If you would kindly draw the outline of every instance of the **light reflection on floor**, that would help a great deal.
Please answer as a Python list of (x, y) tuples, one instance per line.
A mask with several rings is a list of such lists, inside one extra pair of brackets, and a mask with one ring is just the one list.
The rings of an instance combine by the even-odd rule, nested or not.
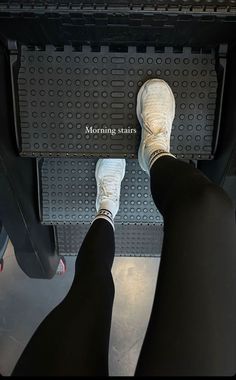
[[(10, 375), (13, 368), (20, 355), (31, 336), (44, 317), (64, 298), (70, 287), (74, 272), (74, 257), (67, 257), (67, 273), (63, 276), (56, 276), (51, 280), (41, 280), (28, 278), (17, 265), (12, 247), (10, 243), (5, 258), (4, 272), (0, 274), (0, 373), (5, 376)], [(159, 264), (159, 259), (151, 258), (116, 257), (113, 267), (113, 275), (116, 291), (113, 313), (112, 326), (110, 340), (110, 376), (128, 376), (133, 375), (149, 318), (152, 304)]]

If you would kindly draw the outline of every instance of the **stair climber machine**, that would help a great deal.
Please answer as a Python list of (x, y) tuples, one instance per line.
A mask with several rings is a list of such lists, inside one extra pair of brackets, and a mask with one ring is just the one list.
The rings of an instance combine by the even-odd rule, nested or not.
[(120, 210), (116, 218), (116, 254), (120, 256), (160, 256), (163, 234), (163, 217), (156, 209), (150, 195), (149, 178), (138, 166), (137, 153), (140, 140), (140, 127), (135, 113), (137, 92), (145, 81), (152, 78), (161, 78), (168, 82), (174, 93), (177, 105), (171, 140), (171, 152), (179, 158), (196, 166), (212, 180), (224, 188), (232, 198), (236, 199), (236, 0), (148, 0), (144, 1), (92, 0), (0, 1), (0, 221), (13, 245), (19, 266), (31, 278), (52, 278), (56, 272), (61, 258), (76, 254), (95, 214), (96, 184), (94, 174), (96, 161), (100, 157), (127, 158), (126, 176), (122, 183)]

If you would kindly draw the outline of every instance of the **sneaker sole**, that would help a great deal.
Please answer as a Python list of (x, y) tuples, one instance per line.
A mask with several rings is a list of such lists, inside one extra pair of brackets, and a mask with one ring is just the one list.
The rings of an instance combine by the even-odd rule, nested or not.
[(172, 91), (170, 87), (164, 80), (158, 79), (150, 79), (143, 84), (138, 93), (137, 97), (136, 114), (140, 124), (142, 131), (140, 144), (138, 152), (138, 159), (140, 166), (144, 171), (148, 173), (149, 169), (144, 159), (141, 148), (143, 143), (143, 129), (141, 115), (141, 100), (144, 90), (148, 87), (149, 83), (153, 81), (158, 82), (165, 83), (165, 84), (169, 91), (173, 101), (172, 114), (173, 112), (173, 118), (174, 120), (175, 112), (175, 99)]

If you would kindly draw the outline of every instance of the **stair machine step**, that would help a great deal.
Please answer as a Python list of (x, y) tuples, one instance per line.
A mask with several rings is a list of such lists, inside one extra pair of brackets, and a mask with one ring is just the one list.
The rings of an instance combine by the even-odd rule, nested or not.
[[(116, 224), (115, 229), (115, 247), (116, 245), (115, 254), (117, 256), (152, 257), (160, 257), (163, 240), (163, 227), (161, 224), (157, 225), (145, 224), (136, 225)], [(58, 247), (59, 254), (66, 256), (77, 255), (78, 251), (89, 228), (89, 225), (83, 225), (61, 225), (56, 227), (55, 232), (56, 240)]]
[[(96, 196), (95, 166), (97, 159), (92, 158), (88, 159), (72, 158), (42, 158), (37, 160), (38, 166), (38, 170), (40, 209), (41, 220), (43, 224), (54, 224), (56, 232), (55, 235), (58, 246), (59, 253), (65, 255), (77, 254), (79, 248), (92, 220), (96, 214), (95, 204)], [(163, 230), (162, 224), (163, 220), (161, 215), (157, 210), (151, 196), (150, 191), (149, 178), (140, 168), (137, 160), (127, 159), (126, 174), (122, 182), (120, 208), (116, 218), (116, 255), (121, 256), (159, 256), (161, 251)]]
[[(171, 140), (171, 150), (179, 158), (187, 160), (213, 159), (218, 137), (224, 82), (224, 64), (218, 58), (218, 51), (213, 49), (197, 51), (187, 47), (178, 50), (170, 47), (158, 50), (152, 47), (148, 47), (141, 51), (134, 47), (127, 47), (127, 51), (112, 51), (107, 47), (101, 47), (93, 52), (89, 46), (83, 46), (79, 51), (69, 46), (59, 49), (47, 45), (44, 50), (23, 46), (20, 51), (19, 74), (14, 76), (13, 89), (18, 100), (19, 114), (15, 113), (17, 141), (20, 155), (37, 158), (39, 202), (41, 222), (46, 225), (54, 225), (55, 240), (59, 254), (66, 255), (76, 255), (84, 237), (95, 214), (96, 184), (94, 175), (95, 165), (98, 157), (127, 157), (126, 175), (122, 185), (120, 210), (116, 218), (116, 255), (135, 256), (160, 256), (163, 234), (163, 221), (151, 198), (148, 177), (140, 168), (136, 159), (140, 138), (140, 128), (135, 115), (136, 96), (139, 88), (148, 79), (159, 77), (165, 79), (173, 89), (177, 105)], [(11, 57), (12, 73), (16, 73), (17, 59)]]
[(108, 47), (102, 47), (93, 52), (89, 46), (83, 46), (80, 51), (75, 51), (70, 45), (59, 51), (54, 46), (46, 46), (45, 50), (38, 50), (22, 46), (20, 54), (20, 68), (17, 82), (18, 90), (20, 118), (17, 130), (20, 155), (25, 156), (73, 156), (89, 156), (136, 157), (140, 136), (140, 131), (135, 112), (136, 95), (141, 85), (148, 79), (160, 77), (166, 80), (172, 88), (176, 98), (177, 106), (171, 141), (171, 149), (179, 158), (194, 159), (213, 159), (215, 143), (213, 129), (217, 136), (218, 122), (218, 111), (216, 107), (217, 94), (221, 98), (222, 86), (218, 87), (216, 67), (217, 53), (214, 49), (194, 51), (190, 48), (175, 49), (170, 47), (158, 51), (148, 46), (143, 53), (135, 47), (128, 47), (126, 52), (111, 52)]
[[(60, 158), (45, 158), (43, 159), (38, 159), (40, 191), (39, 198), (40, 198), (41, 220), (43, 224), (67, 224), (90, 223), (96, 213), (95, 205), (97, 188), (96, 189), (95, 170), (95, 164), (98, 159)], [(150, 194), (149, 176), (141, 170), (137, 160), (127, 159), (125, 178), (122, 180), (120, 209), (116, 217), (116, 223), (153, 223), (157, 224), (162, 223), (162, 216), (157, 210)]]

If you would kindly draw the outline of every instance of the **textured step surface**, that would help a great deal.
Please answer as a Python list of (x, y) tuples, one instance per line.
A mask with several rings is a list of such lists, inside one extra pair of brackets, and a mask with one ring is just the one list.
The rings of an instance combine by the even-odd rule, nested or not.
[(197, 11), (200, 6), (202, 8), (221, 7), (235, 8), (235, 0), (173, 0), (169, 1), (165, 0), (144, 0), (146, 1), (138, 0), (132, 2), (129, 0), (116, 1), (118, 0), (109, 0), (109, 2), (98, 0), (84, 0), (83, 2), (79, 0), (71, 0), (68, 2), (61, 0), (49, 0), (45, 3), (26, 0), (21, 0), (21, 2), (0, 0), (3, 10), (7, 9), (9, 11), (13, 9), (21, 11), (36, 11), (37, 9), (57, 12), (64, 11), (71, 11), (69, 12), (84, 10), (100, 10), (104, 9), (108, 10), (111, 9), (120, 10), (130, 9), (146, 11), (163, 10), (170, 8), (181, 11), (182, 8), (187, 9), (190, 7)]
[[(97, 159), (63, 158), (45, 158), (37, 160), (38, 166), (39, 193), (41, 220), (43, 224), (50, 224), (55, 225), (55, 235), (58, 246), (58, 250), (61, 255), (76, 255), (93, 219), (96, 214), (95, 203), (97, 190), (95, 176), (95, 167)], [(115, 220), (116, 224), (116, 255), (121, 256), (160, 256), (163, 237), (163, 220), (152, 199), (150, 192), (150, 179), (140, 168), (137, 160), (127, 159), (126, 172), (122, 185), (120, 204), (120, 208)]]
[[(117, 224), (115, 227), (115, 236), (116, 256), (161, 256), (161, 251), (163, 239), (163, 225), (149, 225), (145, 224), (141, 225), (133, 225)], [(59, 254), (64, 255), (77, 255), (78, 251), (89, 228), (89, 225), (67, 225), (65, 226), (59, 226), (55, 227), (56, 239), (58, 246)]]
[[(140, 137), (140, 131), (135, 112), (136, 96), (139, 88), (148, 79), (159, 77), (165, 79), (173, 89), (177, 105), (171, 141), (172, 152), (183, 158), (205, 159), (212, 158), (214, 118), (217, 93), (217, 80), (215, 68), (215, 54), (213, 50), (206, 52), (193, 52), (189, 47), (179, 51), (168, 48), (158, 52), (151, 48), (146, 48), (144, 52), (137, 52), (136, 48), (130, 46), (126, 52), (111, 52), (106, 46), (92, 52), (88, 46), (79, 51), (74, 51), (72, 47), (66, 46), (63, 51), (56, 51), (54, 47), (48, 45), (44, 51), (32, 50), (22, 47), (18, 86), (20, 114), (20, 128), (21, 154), (25, 156), (85, 156), (97, 155), (117, 157), (126, 156), (131, 157), (136, 156)], [(92, 127), (96, 133), (86, 133), (86, 128)], [(129, 132), (133, 129), (136, 133), (122, 133), (122, 128)], [(98, 129), (107, 131), (103, 133)]]
[[(43, 159), (38, 159), (38, 171), (40, 188), (39, 195), (40, 199), (41, 219), (42, 223), (47, 224), (66, 224), (90, 223), (96, 214), (95, 204), (96, 194), (95, 166), (97, 159), (61, 158), (45, 158)], [(120, 208), (116, 218), (116, 223), (153, 223), (157, 224), (162, 223), (162, 217), (156, 208), (150, 193), (150, 180), (147, 174), (143, 172), (140, 168), (137, 160), (127, 159), (126, 172), (122, 185), (120, 203)]]

